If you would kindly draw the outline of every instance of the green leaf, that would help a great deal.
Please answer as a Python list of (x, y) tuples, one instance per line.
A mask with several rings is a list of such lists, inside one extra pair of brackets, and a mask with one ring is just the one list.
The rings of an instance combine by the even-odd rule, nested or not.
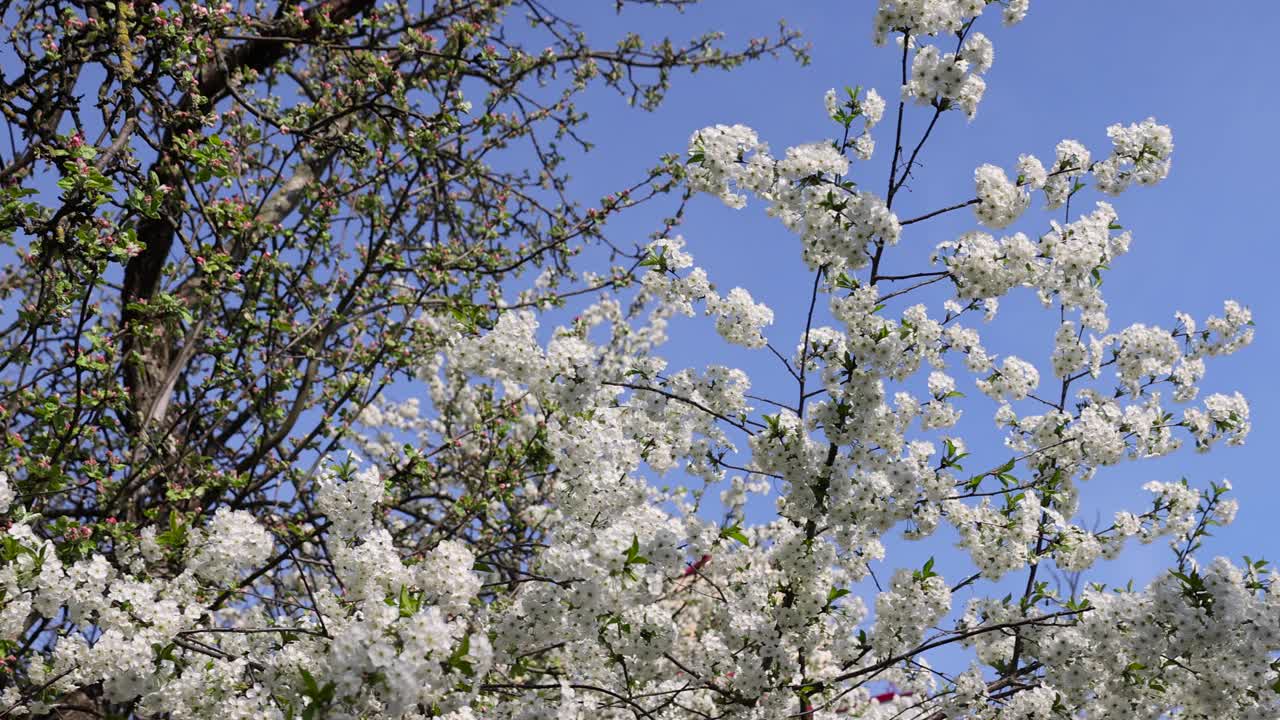
[(650, 250), (648, 254), (639, 264), (642, 267), (652, 267), (661, 270), (665, 270), (667, 263), (664, 253)]
[(781, 414), (767, 415), (763, 416), (767, 426), (770, 437), (781, 438), (784, 434), (781, 424)]
[(627, 550), (625, 556), (625, 564), (629, 566), (635, 564), (649, 564), (648, 559), (640, 554), (640, 548), (637, 536), (633, 534), (633, 541)]
[(470, 648), (469, 635), (465, 635), (459, 645), (452, 653), (445, 665), (450, 668), (456, 669), (466, 676), (471, 677), (475, 675), (474, 668), (471, 663), (466, 660)]
[(802, 686), (796, 690), (797, 694), (807, 699), (812, 694), (819, 692), (823, 689), (823, 683), (809, 683)]
[(842, 289), (851, 290), (857, 289), (861, 286), (858, 280), (844, 273), (840, 273), (835, 280), (835, 286)]
[(913, 579), (919, 581), (923, 581), (938, 575), (933, 569), (935, 560), (931, 556), (924, 564), (921, 570), (915, 571), (913, 573)]
[(314, 698), (319, 695), (320, 691), (319, 685), (313, 675), (307, 669), (303, 668), (300, 671), (303, 682), (303, 691), (306, 696)]
[(728, 528), (722, 529), (719, 535), (723, 539), (733, 539), (748, 547), (750, 543), (748, 538), (739, 525), (736, 525)]
[(332, 702), (336, 689), (335, 683), (331, 681), (320, 687), (313, 675), (306, 668), (301, 668), (300, 671), (303, 683), (303, 695), (308, 697), (311, 701), (303, 713), (304, 720), (317, 720), (324, 717), (324, 711)]

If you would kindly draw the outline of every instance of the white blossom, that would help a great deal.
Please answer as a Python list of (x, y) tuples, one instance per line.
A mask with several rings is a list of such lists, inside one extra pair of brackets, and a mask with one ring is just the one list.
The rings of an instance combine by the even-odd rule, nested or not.
[(273, 546), (271, 535), (257, 521), (253, 515), (245, 511), (219, 508), (207, 526), (198, 531), (193, 543), (192, 566), (197, 575), (216, 583), (229, 583), (234, 581), (240, 574), (265, 561), (272, 552)]

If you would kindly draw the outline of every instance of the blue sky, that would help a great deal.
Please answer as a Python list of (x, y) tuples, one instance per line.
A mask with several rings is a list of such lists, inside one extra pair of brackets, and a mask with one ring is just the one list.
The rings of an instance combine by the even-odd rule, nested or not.
[[(1280, 300), (1269, 277), (1279, 261), (1276, 224), (1270, 219), (1280, 147), (1274, 129), (1280, 109), (1268, 45), (1255, 39), (1280, 28), (1280, 4), (1247, 2), (1230, 13), (1212, 12), (1205, 4), (1166, 0), (1079, 0), (1070, 3), (1037, 1), (1021, 26), (1003, 29), (994, 10), (976, 26), (995, 43), (996, 57), (984, 101), (972, 123), (956, 112), (945, 115), (922, 155), (924, 165), (896, 208), (902, 218), (971, 198), (973, 168), (988, 161), (1009, 168), (1025, 151), (1049, 160), (1059, 139), (1077, 138), (1102, 157), (1110, 147), (1104, 129), (1152, 116), (1173, 128), (1176, 147), (1171, 177), (1156, 188), (1136, 188), (1111, 201), (1134, 238), (1131, 252), (1114, 265), (1104, 284), (1115, 330), (1137, 321), (1171, 327), (1175, 309), (1203, 319), (1230, 297), (1250, 307), (1258, 324), (1255, 344), (1233, 357), (1212, 359), (1202, 393), (1240, 391), (1251, 400), (1254, 430), (1248, 445), (1197, 456), (1190, 448), (1162, 460), (1131, 462), (1102, 471), (1084, 490), (1085, 520), (1148, 504), (1143, 482), (1187, 477), (1196, 486), (1228, 477), (1242, 508), (1235, 525), (1218, 531), (1201, 556), (1277, 556), (1270, 523), (1280, 501), (1268, 454), (1280, 441), (1280, 398), (1270, 374), (1278, 362), (1276, 324)], [(778, 153), (789, 145), (826, 139), (836, 131), (822, 110), (822, 92), (834, 86), (876, 87), (891, 103), (897, 98), (897, 52), (871, 44), (872, 2), (711, 0), (680, 15), (638, 7), (615, 16), (611, 3), (563, 3), (597, 42), (630, 29), (647, 36), (691, 37), (708, 28), (727, 32), (729, 43), (769, 32), (781, 14), (812, 43), (812, 65), (766, 60), (730, 72), (678, 77), (664, 106), (656, 114), (642, 114), (602, 91), (581, 105), (593, 116), (586, 134), (599, 148), (576, 164), (575, 187), (584, 201), (625, 185), (665, 152), (683, 152), (691, 132), (714, 123), (747, 123)], [(723, 291), (740, 284), (774, 309), (777, 321), (766, 334), (779, 348), (793, 348), (803, 328), (809, 281), (795, 240), (755, 202), (735, 212), (704, 196), (692, 203), (682, 232), (691, 251)], [(675, 367), (729, 364), (748, 369), (758, 392), (792, 395), (792, 382), (766, 352), (741, 352), (706, 340), (714, 328), (703, 320), (676, 323), (666, 353)], [(1000, 319), (981, 329), (990, 349), (1046, 362), (1056, 322), (1028, 293), (1014, 294), (1003, 303)], [(909, 229), (889, 267), (902, 272), (927, 270), (927, 254), (936, 243), (977, 226), (966, 210)], [(967, 402), (961, 427), (975, 438), (975, 468), (995, 467), (1008, 457), (990, 421), (994, 405), (980, 398)], [(1103, 572), (1107, 580), (1147, 579), (1170, 558), (1162, 544), (1133, 550)], [(878, 155), (853, 169), (852, 178), (883, 193), (892, 145), (892, 118), (888, 112), (877, 132)], [(609, 237), (621, 244), (643, 243), (669, 204), (613, 221)], [(1037, 235), (1051, 216), (1033, 211), (1011, 229)], [(910, 565), (938, 550), (896, 547), (895, 565)], [(906, 139), (917, 137), (929, 109), (908, 107)], [(1088, 211), (1097, 195), (1087, 195), (1075, 208)], [(971, 380), (958, 375), (973, 399)]]

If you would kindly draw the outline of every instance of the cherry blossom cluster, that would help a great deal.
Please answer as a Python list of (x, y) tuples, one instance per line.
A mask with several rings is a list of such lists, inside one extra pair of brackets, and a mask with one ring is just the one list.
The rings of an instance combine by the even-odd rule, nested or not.
[[(936, 35), (960, 32), (966, 24), (981, 15), (990, 3), (985, 0), (879, 0), (875, 21), (875, 41), (881, 45), (892, 31), (915, 35)], [(1029, 0), (1000, 0), (1005, 25), (1015, 25), (1024, 18), (1029, 8)]]
[(755, 303), (747, 289), (736, 287), (722, 298), (714, 289), (703, 269), (694, 268), (682, 278), (677, 271), (689, 268), (693, 261), (691, 256), (682, 250), (684, 240), (663, 238), (649, 244), (649, 257), (646, 261), (653, 269), (642, 277), (643, 286), (651, 293), (674, 305), (677, 311), (687, 316), (694, 315), (693, 302), (705, 300), (706, 314), (716, 316), (716, 329), (723, 338), (731, 343), (751, 348), (763, 347), (767, 342), (762, 334), (762, 328), (773, 323), (773, 313), (766, 305)]
[[(1093, 212), (1064, 225), (1052, 220), (1048, 231), (1034, 243), (1023, 232), (997, 239), (983, 232), (970, 232), (938, 244), (934, 258), (946, 265), (963, 298), (987, 299), (998, 298), (1014, 287), (1035, 287), (1046, 306), (1060, 301), (1066, 309), (1080, 309), (1083, 326), (1100, 331), (1107, 330), (1106, 305), (1099, 288), (1101, 275), (1116, 258), (1128, 252), (1132, 236), (1126, 231), (1118, 232), (1117, 213), (1109, 203), (1098, 201)], [(981, 211), (989, 217), (1007, 218), (1026, 209), (1018, 199), (1019, 207)], [(984, 197), (980, 189), (980, 201), (1003, 196), (988, 194)]]
[(982, 76), (993, 65), (994, 51), (990, 41), (984, 34), (975, 32), (967, 37), (958, 52), (944, 53), (933, 45), (919, 46), (912, 60), (910, 79), (902, 88), (903, 97), (922, 105), (932, 105), (940, 109), (959, 106), (971, 120), (976, 114), (977, 108), (986, 90), (986, 83)]
[(852, 140), (846, 140), (846, 145), (859, 160), (871, 160), (876, 145), (870, 130), (882, 120), (886, 105), (884, 100), (875, 89), (869, 89), (863, 95), (860, 88), (846, 89), (844, 98), (833, 88), (824, 95), (824, 103), (829, 117), (850, 132), (858, 117), (862, 119), (862, 131)]
[(783, 159), (775, 159), (753, 130), (742, 125), (706, 127), (693, 135), (689, 143), (688, 185), (691, 189), (716, 195), (729, 207), (744, 208), (748, 191), (769, 203), (769, 212), (804, 239), (803, 258), (811, 267), (860, 268), (869, 263), (868, 246), (873, 243), (895, 244), (902, 229), (896, 216), (888, 209), (883, 199), (871, 192), (861, 191), (843, 179), (851, 164), (843, 151), (851, 148), (859, 159), (870, 159), (874, 146), (868, 131), (882, 118), (885, 103), (874, 90), (855, 90), (843, 105), (838, 104), (833, 91), (827, 94), (828, 113), (847, 128), (862, 117), (865, 131), (854, 141), (814, 143), (788, 148)]

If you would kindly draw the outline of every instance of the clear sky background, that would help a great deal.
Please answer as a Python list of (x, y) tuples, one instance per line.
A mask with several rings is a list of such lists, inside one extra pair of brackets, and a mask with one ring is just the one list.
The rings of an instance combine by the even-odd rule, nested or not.
[[(1211, 359), (1202, 393), (1241, 391), (1251, 400), (1254, 431), (1247, 446), (1198, 455), (1189, 446), (1169, 458), (1131, 462), (1103, 470), (1084, 489), (1085, 524), (1098, 512), (1107, 525), (1114, 510), (1149, 508), (1149, 495), (1139, 488), (1148, 480), (1232, 481), (1242, 509), (1234, 526), (1218, 530), (1200, 557), (1249, 555), (1280, 559), (1274, 526), (1280, 495), (1270, 459), (1280, 443), (1280, 399), (1274, 377), (1280, 339), (1275, 169), (1280, 162), (1274, 53), (1266, 39), (1280, 29), (1280, 4), (1256, 0), (1232, 5), (1231, 13), (1183, 0), (1034, 0), (1023, 24), (1004, 29), (995, 7), (976, 26), (995, 42), (995, 62), (977, 118), (968, 123), (961, 113), (946, 113), (922, 155), (923, 165), (894, 210), (906, 218), (973, 197), (973, 169), (986, 161), (1011, 169), (1019, 153), (1030, 152), (1050, 163), (1055, 143), (1064, 138), (1080, 139), (1100, 158), (1110, 150), (1105, 127), (1154, 117), (1174, 130), (1173, 172), (1163, 184), (1110, 198), (1134, 240), (1130, 253), (1116, 262), (1104, 285), (1115, 331), (1137, 321), (1172, 328), (1175, 309), (1203, 319), (1232, 297), (1251, 308), (1258, 326), (1255, 344), (1233, 357)], [(715, 123), (750, 125), (779, 154), (789, 145), (831, 138), (837, 130), (823, 112), (822, 95), (829, 87), (876, 87), (891, 105), (876, 133), (877, 157), (855, 166), (852, 178), (883, 194), (892, 147), (892, 115), (899, 87), (896, 50), (870, 42), (874, 2), (711, 0), (682, 14), (635, 7), (615, 16), (611, 3), (566, 1), (559, 5), (598, 43), (630, 29), (648, 37), (687, 38), (709, 28), (727, 32), (729, 43), (769, 32), (781, 15), (812, 42), (812, 65), (767, 60), (730, 72), (678, 77), (663, 108), (646, 116), (602, 91), (581, 106), (593, 116), (586, 133), (599, 147), (574, 165), (576, 194), (585, 201), (631, 182), (663, 152), (683, 152), (692, 131)], [(802, 334), (811, 277), (800, 262), (798, 242), (754, 200), (737, 212), (704, 195), (691, 204), (682, 232), (690, 250), (723, 292), (739, 284), (773, 308), (777, 319), (765, 335), (786, 353)], [(666, 354), (673, 369), (719, 362), (748, 369), (756, 391), (792, 399), (794, 383), (767, 352), (737, 351), (716, 341), (710, 320), (676, 321)], [(1024, 291), (1006, 299), (996, 323), (980, 327), (989, 350), (1025, 356), (1045, 370), (1057, 317)], [(978, 226), (968, 210), (909, 228), (887, 267), (901, 273), (928, 270), (927, 254), (937, 243)], [(975, 439), (971, 470), (987, 470), (1008, 458), (990, 419), (995, 406), (972, 387), (972, 377), (955, 372), (968, 396), (959, 430)], [(1100, 575), (1110, 582), (1148, 579), (1172, 557), (1162, 542), (1149, 547), (1134, 546)], [(669, 203), (613, 221), (608, 234), (619, 244), (644, 243)], [(893, 545), (891, 566), (912, 566), (940, 548), (936, 540), (922, 547)], [(1051, 215), (1034, 210), (1005, 232), (1042, 233)], [(908, 106), (906, 140), (917, 138), (930, 109)], [(1073, 218), (1092, 209), (1096, 194), (1086, 193), (1074, 202)]]

